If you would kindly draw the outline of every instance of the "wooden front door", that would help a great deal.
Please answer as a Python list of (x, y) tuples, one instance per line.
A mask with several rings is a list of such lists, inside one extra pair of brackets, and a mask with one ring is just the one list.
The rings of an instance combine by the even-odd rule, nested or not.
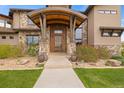
[(67, 43), (66, 38), (66, 31), (64, 26), (56, 25), (55, 25), (51, 26), (50, 34), (51, 32), (50, 37), (50, 48), (51, 52), (66, 52), (66, 41)]

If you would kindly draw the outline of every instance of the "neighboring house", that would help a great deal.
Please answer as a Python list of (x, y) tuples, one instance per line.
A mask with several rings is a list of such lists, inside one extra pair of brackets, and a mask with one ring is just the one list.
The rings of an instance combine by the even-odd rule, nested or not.
[[(120, 36), (124, 28), (120, 27), (121, 26), (120, 21), (121, 23), (120, 12), (120, 6), (113, 5), (105, 6), (101, 5), (97, 6), (89, 6), (85, 12), (84, 13), (72, 10), (70, 5), (59, 5), (61, 6), (54, 5), (50, 5), (46, 7), (46, 8), (34, 10), (28, 9), (10, 9), (9, 16), (6, 16), (1, 14), (0, 17), (0, 44), (2, 44), (21, 45), (25, 49), (23, 50), (27, 49), (28, 45), (34, 43), (39, 45), (39, 52), (44, 52), (48, 54), (51, 52), (65, 52), (69, 54), (71, 54), (75, 51), (76, 47), (76, 42), (82, 42), (82, 44), (86, 44), (91, 45), (97, 47), (102, 46), (106, 46), (113, 49), (117, 54), (117, 51), (121, 44)], [(82, 39), (79, 38), (75, 38), (75, 32), (81, 31), (82, 30), (80, 37), (82, 37)], [(77, 39), (78, 41), (75, 40)]]

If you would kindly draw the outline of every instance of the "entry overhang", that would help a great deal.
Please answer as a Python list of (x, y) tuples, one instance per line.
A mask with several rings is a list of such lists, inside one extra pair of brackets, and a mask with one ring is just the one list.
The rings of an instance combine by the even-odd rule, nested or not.
[(41, 9), (33, 11), (28, 13), (28, 17), (39, 27), (40, 27), (40, 23), (39, 16), (45, 15), (46, 17), (46, 25), (57, 24), (63, 24), (69, 26), (70, 24), (70, 17), (72, 16), (76, 18), (76, 27), (80, 26), (83, 22), (86, 18), (87, 20), (87, 16), (86, 16), (83, 14), (79, 12), (74, 11), (70, 9), (57, 7), (49, 8), (50, 7), (42, 9)]

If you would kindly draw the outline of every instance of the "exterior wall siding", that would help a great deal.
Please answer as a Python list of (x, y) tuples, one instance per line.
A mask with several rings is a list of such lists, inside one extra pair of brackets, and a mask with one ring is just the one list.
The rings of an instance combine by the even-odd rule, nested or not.
[[(111, 5), (107, 6), (108, 5), (103, 6), (105, 5), (101, 5), (99, 6), (95, 6), (94, 9), (94, 45), (117, 45), (121, 44), (121, 38), (119, 37), (103, 37), (102, 38), (101, 33), (99, 29), (100, 26), (106, 26), (115, 27), (113, 26), (117, 27), (120, 27), (121, 26), (121, 22), (120, 18), (121, 20), (120, 15), (120, 6), (114, 5), (115, 6)], [(117, 12), (117, 14), (100, 14), (99, 15), (98, 10), (116, 10)]]
[(93, 7), (92, 11), (89, 12), (88, 17), (88, 44), (90, 45), (94, 45), (94, 9)]
[[(11, 45), (18, 45), (18, 34), (0, 34), (0, 44)], [(6, 38), (7, 39), (2, 39), (2, 36), (5, 36)], [(10, 39), (10, 36), (15, 37), (12, 39)]]

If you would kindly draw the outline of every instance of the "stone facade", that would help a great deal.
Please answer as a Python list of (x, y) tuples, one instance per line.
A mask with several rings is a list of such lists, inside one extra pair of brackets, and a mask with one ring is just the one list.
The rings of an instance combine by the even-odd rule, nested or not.
[(29, 24), (28, 21), (29, 19), (27, 15), (28, 12), (23, 12), (19, 11), (21, 12), (14, 12), (13, 17), (13, 28), (20, 28), (25, 29), (23, 28), (27, 29), (25, 28), (30, 29), (28, 28), (33, 29), (38, 29), (38, 27), (34, 24)]
[[(39, 48), (39, 54), (43, 52), (43, 53), (47, 53), (47, 56), (49, 54), (50, 50), (50, 28), (48, 27), (46, 32), (45, 35), (46, 33), (45, 37), (46, 37), (44, 41), (42, 38), (43, 37), (40, 37), (39, 45), (40, 43)], [(41, 36), (41, 33), (40, 35)]]
[(100, 48), (98, 47), (103, 47), (107, 48), (110, 52), (111, 55), (120, 55), (121, 53), (121, 45), (97, 45), (93, 47)]
[(27, 47), (26, 36), (29, 35), (38, 35), (40, 39), (40, 32), (36, 31), (38, 32), (34, 31), (33, 32), (31, 31), (26, 32), (28, 31), (20, 31), (19, 34), (18, 39), (19, 37), (19, 45), (23, 48), (24, 52), (27, 50), (28, 46)]

